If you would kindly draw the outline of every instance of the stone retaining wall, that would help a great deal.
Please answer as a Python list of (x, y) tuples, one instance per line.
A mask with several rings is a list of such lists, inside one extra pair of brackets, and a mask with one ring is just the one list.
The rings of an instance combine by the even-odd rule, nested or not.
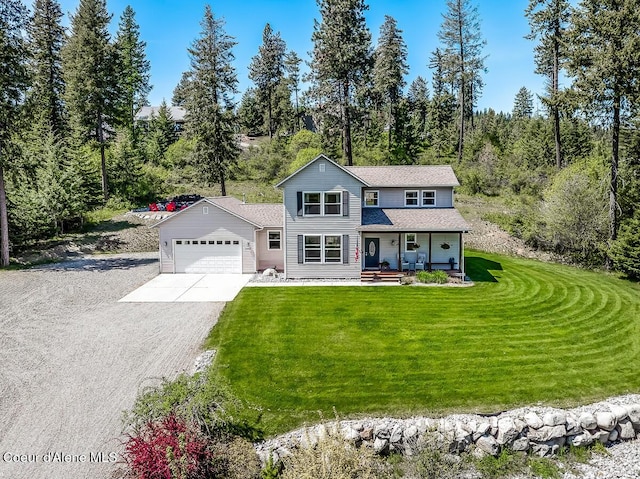
[(578, 447), (590, 445), (597, 441), (605, 444), (610, 442), (631, 440), (640, 437), (640, 396), (632, 395), (570, 410), (536, 407), (505, 412), (495, 416), (467, 415), (454, 415), (439, 419), (420, 417), (401, 419), (386, 418), (337, 421), (297, 430), (255, 445), (258, 454), (264, 462), (271, 456), (276, 460), (299, 447), (312, 447), (321, 439), (329, 435), (339, 435), (346, 441), (360, 447), (372, 447), (376, 453), (383, 454), (394, 451), (409, 455), (414, 454), (428, 445), (434, 445), (451, 453), (472, 452), (478, 455), (498, 455), (503, 448), (536, 454), (540, 456), (553, 456), (562, 446), (571, 445)]

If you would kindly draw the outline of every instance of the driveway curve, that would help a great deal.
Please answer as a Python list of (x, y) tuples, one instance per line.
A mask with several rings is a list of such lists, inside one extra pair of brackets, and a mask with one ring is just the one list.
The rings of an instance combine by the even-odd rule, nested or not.
[(109, 478), (119, 469), (122, 449), (122, 411), (131, 407), (140, 389), (190, 369), (204, 339), (216, 321), (224, 303), (122, 303), (117, 300), (158, 274), (157, 254), (140, 254), (98, 256), (24, 270), (0, 272), (0, 478)]

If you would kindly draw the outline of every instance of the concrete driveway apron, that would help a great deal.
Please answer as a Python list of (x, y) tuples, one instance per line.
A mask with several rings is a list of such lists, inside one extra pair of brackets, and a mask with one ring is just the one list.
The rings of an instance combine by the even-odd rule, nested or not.
[(248, 282), (251, 278), (252, 274), (160, 274), (123, 298), (118, 302), (225, 302), (232, 301), (238, 293)]

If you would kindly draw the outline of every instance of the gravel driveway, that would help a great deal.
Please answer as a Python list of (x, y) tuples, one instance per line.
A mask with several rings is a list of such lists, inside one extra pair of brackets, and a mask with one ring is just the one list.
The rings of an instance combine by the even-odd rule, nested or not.
[(204, 338), (215, 323), (224, 303), (117, 303), (119, 299), (158, 274), (157, 252), (110, 256), (100, 256), (26, 270), (0, 272), (0, 478), (108, 478), (119, 466), (114, 460), (121, 461), (121, 412), (131, 407), (138, 392), (141, 388), (190, 369)]

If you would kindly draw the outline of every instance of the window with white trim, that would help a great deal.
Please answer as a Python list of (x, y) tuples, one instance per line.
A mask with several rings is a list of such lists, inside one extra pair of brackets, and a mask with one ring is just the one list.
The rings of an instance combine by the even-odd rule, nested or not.
[(340, 263), (342, 260), (341, 242), (342, 238), (341, 235), (324, 235), (324, 263)]
[(365, 190), (364, 195), (364, 206), (367, 207), (378, 207), (379, 205), (379, 191), (375, 190)]
[(304, 263), (342, 263), (342, 235), (305, 235), (303, 245)]
[(405, 251), (413, 251), (418, 249), (419, 248), (419, 244), (417, 242), (417, 233), (405, 233)]
[(324, 192), (324, 204), (323, 208), (325, 216), (340, 215), (342, 214), (341, 208), (342, 206), (342, 196), (341, 192)]
[(436, 206), (436, 191), (434, 190), (423, 190), (422, 193), (422, 206)]
[(321, 215), (322, 211), (321, 207), (322, 205), (322, 194), (319, 192), (305, 192), (303, 196), (304, 206), (304, 215), (306, 216)]
[(267, 232), (267, 236), (268, 250), (281, 250), (281, 231), (277, 230), (271, 230)]
[(419, 205), (418, 201), (418, 197), (419, 193), (418, 190), (405, 190), (405, 206), (417, 206)]
[(303, 212), (304, 216), (342, 216), (342, 192), (304, 192), (303, 197)]

